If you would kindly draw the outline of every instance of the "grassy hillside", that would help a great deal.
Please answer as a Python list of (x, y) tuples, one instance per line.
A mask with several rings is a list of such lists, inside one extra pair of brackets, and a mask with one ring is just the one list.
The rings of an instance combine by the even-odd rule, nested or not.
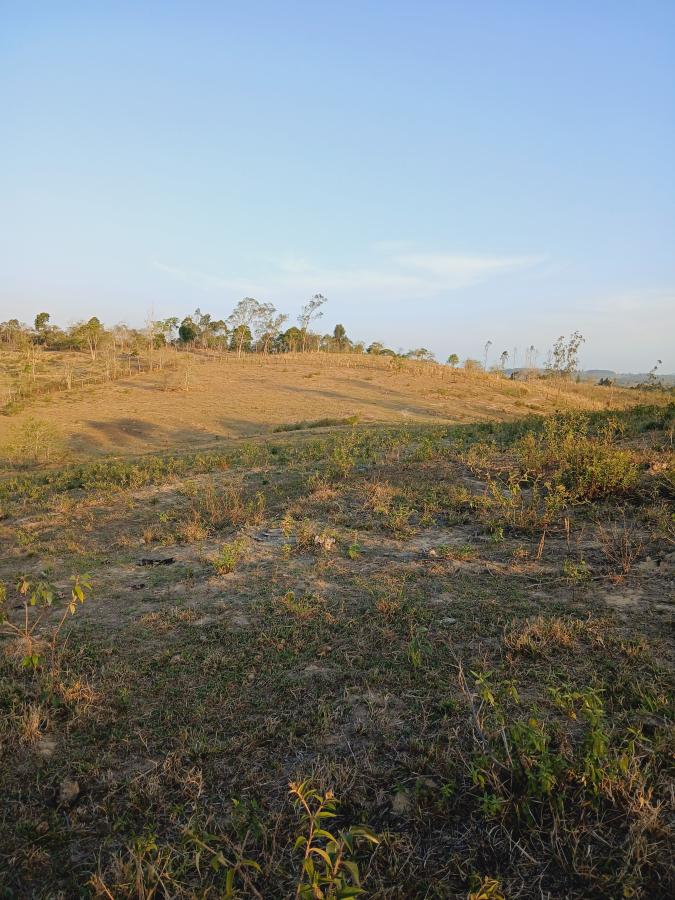
[[(84, 354), (42, 353), (32, 394), (5, 407), (11, 415), (0, 416), (0, 450), (16, 442), (29, 421), (36, 420), (43, 424), (53, 447), (50, 460), (67, 457), (81, 459), (108, 454), (136, 454), (154, 450), (203, 448), (223, 439), (269, 434), (280, 426), (357, 417), (361, 423), (392, 423), (467, 422), (505, 419), (572, 406), (592, 410), (635, 404), (641, 398), (633, 391), (566, 382), (513, 382), (504, 377), (380, 357), (327, 354), (286, 354), (274, 357), (174, 353), (169, 350), (155, 356), (152, 370), (138, 371), (131, 362), (118, 364), (116, 379), (107, 379), (104, 360), (92, 361)], [(11, 381), (15, 355), (6, 351), (0, 355), (6, 378)], [(63, 374), (67, 367), (78, 374), (68, 391)]]

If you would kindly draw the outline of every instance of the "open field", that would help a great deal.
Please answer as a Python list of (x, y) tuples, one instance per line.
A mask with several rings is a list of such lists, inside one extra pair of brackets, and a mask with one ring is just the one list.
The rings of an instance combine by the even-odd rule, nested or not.
[(640, 3), (174, 3), (76, 3), (2, 4), (0, 78), (4, 115), (0, 319), (0, 900), (675, 900), (675, 220), (673, 206), (675, 135), (675, 0)]
[[(136, 454), (156, 450), (196, 449), (211, 446), (219, 440), (268, 434), (280, 426), (327, 419), (343, 419), (356, 416), (361, 423), (426, 423), (501, 420), (572, 406), (592, 410), (632, 405), (641, 400), (639, 392), (569, 382), (538, 380), (526, 382), (440, 366), (366, 355), (288, 354), (272, 357), (179, 353), (168, 350), (154, 356), (154, 370), (137, 372), (137, 363), (117, 362), (118, 379), (106, 380), (103, 361), (91, 362), (84, 354), (44, 352), (36, 383), (43, 392), (11, 408), (12, 415), (0, 416), (0, 450), (12, 440), (30, 418), (47, 423), (62, 454), (80, 460), (108, 454)], [(8, 350), (0, 355), (0, 366), (8, 379), (19, 363)], [(81, 376), (68, 391), (62, 374), (67, 366)]]
[[(422, 374), (284, 362), (255, 371), (255, 393), (243, 364), (195, 363), (195, 387), (187, 393), (158, 390), (151, 374), (31, 406), (30, 413), (58, 424), (80, 463), (15, 474), (0, 482), (2, 561), (8, 619), (0, 677), (1, 743), (0, 894), (10, 897), (352, 897), (360, 881), (367, 897), (531, 898), (670, 897), (673, 891), (672, 620), (675, 579), (673, 405), (603, 413), (602, 390), (523, 385), (453, 374), (442, 380)], [(276, 425), (354, 415), (365, 425), (271, 433)], [(556, 403), (587, 407), (549, 418), (497, 422), (529, 412), (552, 410)], [(124, 455), (165, 446), (173, 450), (133, 458)]]

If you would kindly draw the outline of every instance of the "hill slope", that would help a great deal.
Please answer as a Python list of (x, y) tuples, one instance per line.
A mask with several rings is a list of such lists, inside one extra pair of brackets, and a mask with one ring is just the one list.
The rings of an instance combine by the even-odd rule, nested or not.
[[(570, 383), (556, 384), (542, 380), (515, 383), (499, 376), (453, 370), (446, 367), (359, 356), (303, 355), (234, 358), (173, 354), (164, 368), (68, 391), (56, 381), (51, 392), (35, 398), (12, 417), (0, 417), (0, 447), (7, 445), (31, 417), (53, 426), (70, 458), (81, 459), (108, 454), (132, 454), (165, 449), (198, 449), (220, 440), (267, 434), (280, 425), (357, 416), (360, 422), (386, 423), (463, 422), (506, 419), (567, 406), (595, 409), (631, 405), (639, 399), (634, 392)], [(53, 359), (50, 367), (59, 372), (58, 360)]]

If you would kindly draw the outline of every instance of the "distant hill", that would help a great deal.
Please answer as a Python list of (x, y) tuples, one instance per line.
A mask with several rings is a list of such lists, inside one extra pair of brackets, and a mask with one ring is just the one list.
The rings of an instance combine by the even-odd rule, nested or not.
[[(623, 373), (605, 369), (588, 369), (580, 372), (581, 380), (597, 383), (600, 379), (609, 378), (615, 383), (622, 386), (629, 387), (644, 383), (649, 378), (649, 373)], [(657, 379), (665, 385), (675, 385), (675, 373), (657, 373)], [(526, 372), (531, 371), (523, 368), (507, 369), (506, 374), (515, 374), (516, 378), (521, 377)], [(543, 370), (538, 370), (543, 374)]]
[[(609, 378), (616, 383), (625, 386), (632, 386), (646, 382), (650, 373), (618, 373), (612, 370), (594, 369), (588, 369), (581, 372), (581, 377), (585, 380), (593, 380), (597, 381), (601, 378)], [(675, 384), (675, 373), (657, 373), (657, 380), (662, 382), (665, 385)]]

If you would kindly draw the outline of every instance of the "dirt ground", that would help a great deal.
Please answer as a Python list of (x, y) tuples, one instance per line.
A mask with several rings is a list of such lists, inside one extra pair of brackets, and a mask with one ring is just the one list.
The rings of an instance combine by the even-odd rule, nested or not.
[[(479, 900), (672, 896), (672, 629), (674, 601), (672, 406), (629, 410), (617, 424), (564, 415), (549, 437), (529, 424), (344, 428), (308, 434), (278, 434), (246, 444), (235, 440), (198, 457), (115, 459), (3, 481), (0, 576), (8, 619), (0, 644), (0, 895), (15, 897), (181, 898), (317, 896), (312, 877), (327, 897), (353, 896), (359, 882), (372, 898), (449, 898)], [(330, 377), (353, 397), (364, 373), (340, 372)], [(529, 482), (520, 468), (526, 450), (542, 471)], [(305, 839), (328, 868), (303, 865)], [(39, 614), (47, 595), (46, 616), (27, 638), (23, 628)], [(75, 612), (53, 636), (72, 596)], [(322, 373), (309, 382), (322, 392), (329, 378)], [(549, 498), (565, 490), (565, 505), (552, 507)], [(400, 400), (405, 385), (398, 374), (391, 383)], [(83, 583), (84, 602), (70, 592)]]

